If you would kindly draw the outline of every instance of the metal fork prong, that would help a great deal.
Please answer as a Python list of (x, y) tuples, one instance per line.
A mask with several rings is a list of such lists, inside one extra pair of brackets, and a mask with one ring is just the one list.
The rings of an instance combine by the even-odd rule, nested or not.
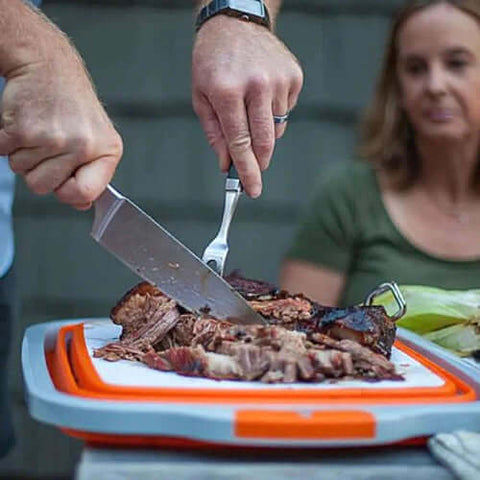
[(203, 252), (202, 260), (220, 275), (223, 276), (224, 268), (229, 249), (228, 244), (228, 234), (231, 223), (242, 189), (238, 179), (227, 178), (226, 185), (224, 209), (220, 228), (216, 236)]

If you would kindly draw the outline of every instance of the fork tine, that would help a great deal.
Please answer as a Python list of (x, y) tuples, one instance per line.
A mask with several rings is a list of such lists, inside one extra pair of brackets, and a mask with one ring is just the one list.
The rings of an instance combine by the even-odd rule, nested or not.
[(216, 242), (216, 237), (207, 247), (204, 252), (202, 258), (205, 263), (211, 268), (216, 271), (219, 275), (223, 276), (223, 274), (226, 257), (228, 253), (228, 245), (224, 248)]

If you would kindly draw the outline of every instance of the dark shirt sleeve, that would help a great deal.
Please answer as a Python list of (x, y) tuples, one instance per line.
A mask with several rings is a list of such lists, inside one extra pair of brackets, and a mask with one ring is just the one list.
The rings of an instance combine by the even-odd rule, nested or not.
[(357, 238), (357, 229), (355, 219), (355, 188), (358, 188), (357, 195), (361, 195), (361, 189), (359, 185), (355, 186), (355, 177), (348, 164), (325, 174), (312, 201), (304, 214), (292, 244), (286, 255), (287, 259), (295, 259), (325, 267), (347, 274), (354, 255)]

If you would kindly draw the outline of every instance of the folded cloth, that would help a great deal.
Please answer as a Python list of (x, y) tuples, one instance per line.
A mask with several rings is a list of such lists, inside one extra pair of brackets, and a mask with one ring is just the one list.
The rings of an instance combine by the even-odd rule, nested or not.
[(480, 480), (480, 433), (465, 431), (457, 431), (450, 433), (444, 433), (438, 434), (428, 440), (428, 446), (431, 453), (437, 461), (446, 467), (460, 480)]

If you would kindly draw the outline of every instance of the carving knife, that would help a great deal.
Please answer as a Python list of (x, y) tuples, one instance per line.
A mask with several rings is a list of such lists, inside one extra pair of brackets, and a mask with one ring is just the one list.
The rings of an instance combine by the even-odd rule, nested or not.
[(131, 201), (110, 185), (94, 203), (95, 214), (91, 234), (95, 240), (142, 278), (155, 285), (164, 293), (186, 309), (197, 313), (206, 312), (219, 319), (224, 319), (239, 324), (265, 324), (265, 320), (251, 308), (247, 301), (239, 294), (221, 277), (172, 235)]

